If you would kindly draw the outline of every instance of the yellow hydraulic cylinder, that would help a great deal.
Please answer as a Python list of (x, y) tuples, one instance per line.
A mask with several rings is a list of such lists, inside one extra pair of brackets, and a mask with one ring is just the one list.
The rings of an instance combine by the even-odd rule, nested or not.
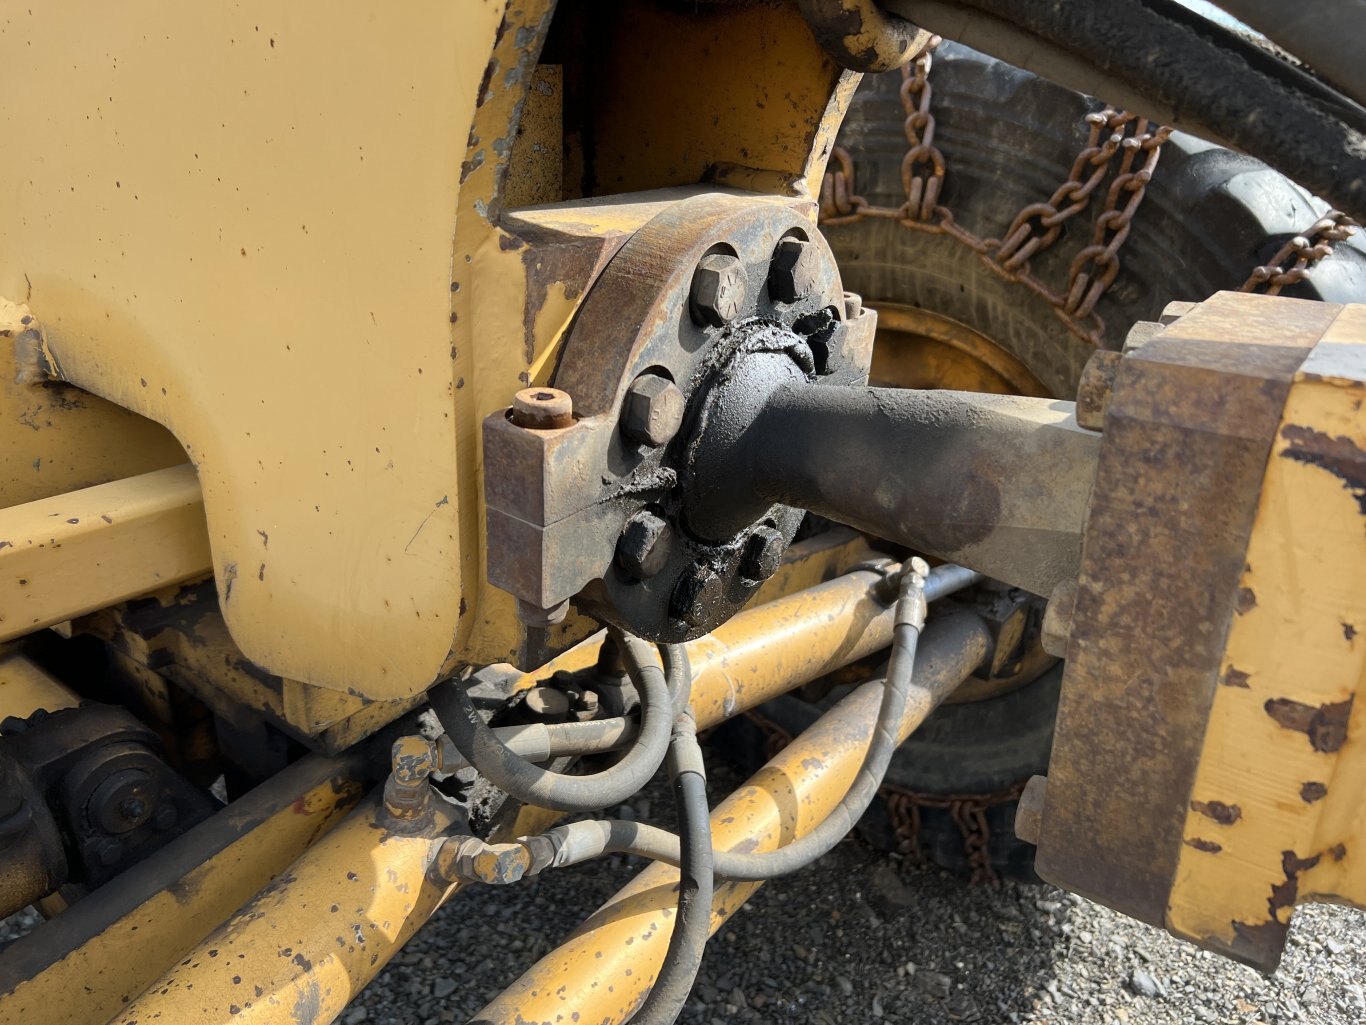
[[(667, 946), (677, 900), (678, 869), (655, 863), (619, 892), (558, 948), (539, 961), (474, 1018), (477, 1022), (494, 1023), (580, 1021), (606, 1025), (629, 1020), (658, 974)], [(843, 699), (711, 813), (712, 841), (719, 850), (769, 851), (811, 831), (840, 802), (862, 763), (880, 703), (881, 685), (869, 682)], [(899, 734), (904, 740), (928, 715), (939, 701), (981, 663), (991, 644), (985, 623), (969, 614), (928, 626), (917, 662), (917, 684), (913, 685)], [(755, 882), (717, 884), (710, 927), (714, 933), (762, 884)]]
[(188, 1025), (305, 1022), (321, 1024), (332, 1021), (353, 997), (390, 959), (454, 888), (427, 876), (427, 870), (453, 820), (440, 799), (430, 801), (424, 821), (414, 824), (393, 817), (375, 791), (339, 826), (199, 944), (112, 1021), (122, 1025), (159, 1021)]

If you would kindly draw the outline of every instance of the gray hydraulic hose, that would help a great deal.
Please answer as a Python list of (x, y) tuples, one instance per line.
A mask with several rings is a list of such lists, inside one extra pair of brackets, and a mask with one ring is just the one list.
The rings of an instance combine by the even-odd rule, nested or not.
[[(713, 851), (716, 876), (727, 879), (756, 881), (775, 878), (802, 868), (831, 850), (850, 830), (867, 809), (877, 791), (899, 743), (898, 736), (911, 688), (916, 650), (925, 615), (924, 589), (928, 569), (923, 560), (913, 558), (903, 576), (895, 617), (893, 647), (873, 737), (854, 781), (836, 809), (808, 834), (776, 850), (760, 853)], [(576, 822), (552, 830), (547, 834), (558, 847), (551, 866), (569, 865), (609, 851), (627, 852), (677, 865), (680, 858), (679, 838), (665, 830), (647, 824), (600, 821)]]
[[(609, 752), (625, 746), (635, 740), (639, 730), (634, 719), (622, 716), (603, 719), (556, 723), (537, 723), (493, 728), (493, 732), (512, 752), (529, 761), (540, 762), (566, 755), (579, 756)], [(451, 774), (469, 765), (448, 735), (444, 734), (438, 738), (441, 771)]]
[(692, 715), (686, 711), (675, 720), (668, 760), (681, 836), (679, 897), (668, 946), (660, 972), (638, 1012), (630, 1019), (631, 1025), (674, 1025), (694, 985), (709, 935), (714, 889), (713, 851), (703, 762)]
[(637, 638), (623, 635), (619, 640), (626, 668), (640, 693), (642, 722), (638, 739), (616, 764), (596, 774), (569, 775), (540, 767), (516, 754), (502, 743), (475, 708), (464, 688), (456, 683), (436, 688), (429, 697), (432, 709), (461, 755), (485, 778), (517, 800), (540, 807), (569, 812), (589, 811), (623, 802), (636, 793), (656, 773), (668, 750), (675, 697), (682, 691), (682, 705), (686, 707), (692, 681), (688, 661), (681, 645), (660, 646), (672, 681), (649, 658), (649, 645)]

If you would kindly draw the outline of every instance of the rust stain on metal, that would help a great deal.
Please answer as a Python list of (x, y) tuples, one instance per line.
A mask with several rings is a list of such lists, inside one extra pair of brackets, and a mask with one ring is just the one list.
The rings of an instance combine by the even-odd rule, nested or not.
[(1224, 672), (1220, 679), (1220, 683), (1225, 686), (1237, 687), (1246, 689), (1250, 687), (1249, 680), (1250, 674), (1230, 665)]
[(1327, 793), (1327, 786), (1321, 782), (1313, 781), (1307, 781), (1301, 786), (1300, 793), (1301, 799), (1306, 803), (1313, 803), (1325, 797)]
[(1185, 845), (1200, 851), (1208, 853), (1218, 853), (1223, 850), (1222, 845), (1216, 842), (1200, 838), (1188, 838), (1184, 840)]
[(1286, 698), (1268, 699), (1265, 705), (1266, 713), (1283, 728), (1305, 733), (1316, 751), (1323, 753), (1333, 753), (1339, 751), (1347, 737), (1348, 721), (1354, 698), (1341, 702), (1313, 706)]
[(1349, 438), (1344, 436), (1331, 436), (1308, 427), (1290, 424), (1281, 429), (1281, 435), (1289, 446), (1281, 452), (1282, 457), (1324, 469), (1340, 479), (1343, 487), (1353, 495), (1362, 514), (1366, 516), (1366, 453)]
[(1222, 825), (1231, 825), (1241, 818), (1241, 808), (1236, 804), (1229, 804), (1219, 801), (1202, 802), (1193, 800), (1190, 805), (1192, 810), (1208, 817)]

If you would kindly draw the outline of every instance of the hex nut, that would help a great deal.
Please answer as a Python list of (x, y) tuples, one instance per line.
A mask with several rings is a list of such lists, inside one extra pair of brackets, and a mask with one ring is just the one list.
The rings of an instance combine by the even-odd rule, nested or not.
[(682, 393), (674, 383), (666, 378), (655, 374), (644, 373), (632, 383), (624, 401), (621, 425), (623, 433), (632, 440), (654, 447), (663, 446), (676, 434), (682, 423), (686, 402)]
[(692, 626), (701, 626), (707, 623), (715, 605), (724, 597), (724, 582), (709, 566), (697, 565), (679, 578), (670, 599), (670, 614)]
[(667, 522), (651, 512), (641, 511), (629, 520), (620, 537), (616, 549), (616, 561), (625, 572), (638, 579), (648, 579), (662, 570), (667, 563), (672, 546), (673, 531)]
[(1047, 654), (1060, 658), (1065, 657), (1078, 590), (1077, 581), (1067, 581), (1055, 587), (1047, 603), (1040, 627), (1040, 643)]
[(740, 562), (740, 572), (746, 580), (762, 582), (770, 578), (779, 567), (785, 547), (783, 535), (773, 527), (761, 526), (754, 531), (746, 542)]
[(775, 250), (770, 266), (768, 281), (769, 294), (774, 301), (792, 303), (808, 296), (815, 290), (818, 278), (818, 268), (819, 256), (815, 246), (808, 241), (792, 237), (788, 237), (781, 240)]
[(565, 428), (574, 425), (571, 396), (563, 390), (549, 387), (534, 387), (520, 390), (515, 393), (511, 413), (511, 422), (520, 427), (536, 430), (545, 430)]
[(735, 256), (717, 253), (704, 257), (699, 263), (693, 277), (690, 295), (690, 315), (696, 324), (720, 327), (736, 319), (744, 305), (747, 291), (743, 266)]
[(111, 838), (103, 838), (97, 842), (94, 848), (94, 854), (101, 864), (106, 867), (111, 867), (119, 862), (124, 854), (123, 844), (119, 841)]
[(1047, 776), (1035, 775), (1028, 780), (1018, 801), (1014, 827), (1017, 838), (1027, 843), (1037, 846), (1041, 837), (1046, 798)]
[(1078, 384), (1075, 415), (1078, 425), (1086, 429), (1098, 431), (1103, 429), (1105, 415), (1123, 357), (1122, 353), (1106, 350), (1101, 350), (1092, 354), (1084, 367)]

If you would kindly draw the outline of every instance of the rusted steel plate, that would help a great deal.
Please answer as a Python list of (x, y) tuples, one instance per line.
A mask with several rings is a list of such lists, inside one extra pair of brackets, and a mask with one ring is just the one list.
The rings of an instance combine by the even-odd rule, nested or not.
[(1042, 877), (1152, 924), (1162, 925), (1183, 840), (1185, 818), (1230, 622), (1257, 602), (1239, 583), (1268, 458), (1294, 374), (1341, 306), (1221, 292), (1124, 359), (1110, 400), (1083, 553), (1037, 865)]

